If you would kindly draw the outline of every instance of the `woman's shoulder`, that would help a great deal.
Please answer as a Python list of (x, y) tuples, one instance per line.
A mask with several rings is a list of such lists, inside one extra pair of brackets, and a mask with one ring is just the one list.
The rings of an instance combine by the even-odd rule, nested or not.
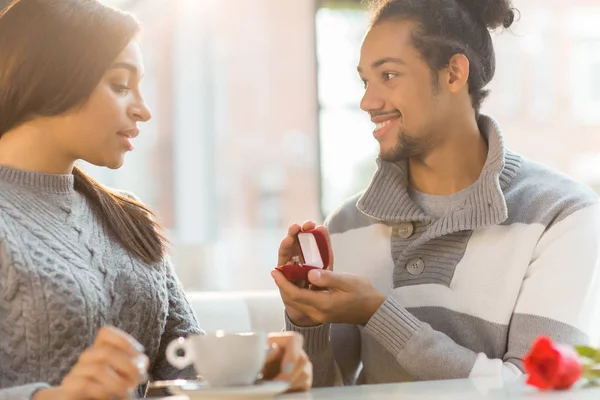
[(107, 187), (106, 189), (113, 194), (127, 199), (138, 203), (143, 204), (142, 200), (134, 193), (128, 190), (123, 190), (125, 189)]
[(8, 199), (0, 192), (0, 242), (6, 242), (8, 238), (15, 235), (19, 229), (24, 229), (23, 220), (26, 220), (27, 215), (24, 209), (10, 199)]
[(143, 209), (147, 212), (153, 217), (154, 215), (152, 211), (149, 206), (145, 204), (139, 196), (134, 193), (130, 191), (121, 189), (107, 188), (108, 191), (120, 198), (130, 203), (132, 203)]
[(141, 199), (135, 194), (132, 192), (127, 190), (121, 189), (110, 188), (109, 190), (116, 194), (141, 203)]

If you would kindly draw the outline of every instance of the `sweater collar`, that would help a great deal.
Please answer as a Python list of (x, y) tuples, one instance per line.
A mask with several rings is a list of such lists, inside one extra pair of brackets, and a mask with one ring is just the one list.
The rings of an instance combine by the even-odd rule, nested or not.
[(68, 194), (74, 192), (74, 176), (71, 174), (51, 174), (32, 171), (22, 170), (0, 165), (0, 181), (4, 181), (18, 186), (33, 190), (37, 192), (57, 194)]
[(513, 181), (522, 164), (522, 158), (506, 149), (498, 123), (491, 117), (481, 114), (478, 120), (479, 130), (488, 143), (488, 154), (480, 176), (469, 188), (464, 202), (456, 207), (452, 212), (436, 221), (425, 213), (413, 202), (408, 193), (407, 161), (389, 162), (377, 159), (377, 169), (369, 186), (357, 203), (358, 209), (368, 216), (386, 223), (421, 222), (433, 223), (428, 235), (434, 237), (461, 230), (474, 230), (501, 223), (507, 219), (507, 207), (503, 191)]

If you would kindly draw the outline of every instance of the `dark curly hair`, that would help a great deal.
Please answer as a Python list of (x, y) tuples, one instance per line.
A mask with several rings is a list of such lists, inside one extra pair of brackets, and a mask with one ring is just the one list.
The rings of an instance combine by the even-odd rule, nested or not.
[(500, 27), (509, 28), (515, 20), (515, 11), (510, 0), (366, 0), (370, 7), (371, 17), (371, 27), (386, 21), (395, 20), (413, 20), (417, 25), (412, 37), (414, 46), (420, 53), (431, 69), (434, 76), (434, 87), (438, 85), (437, 72), (447, 66), (452, 56), (456, 54), (463, 54), (469, 59), (470, 65), (468, 84), (473, 107), (478, 114), (482, 103), (489, 93), (485, 88), (495, 75), (495, 55), (490, 31)]

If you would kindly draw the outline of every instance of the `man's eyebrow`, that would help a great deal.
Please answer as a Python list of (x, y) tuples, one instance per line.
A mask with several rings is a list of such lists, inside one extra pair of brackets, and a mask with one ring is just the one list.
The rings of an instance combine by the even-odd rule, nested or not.
[[(371, 68), (377, 68), (386, 63), (393, 63), (402, 65), (406, 65), (406, 63), (403, 59), (394, 57), (385, 57), (376, 61), (371, 64)], [(360, 74), (362, 72), (361, 68), (357, 66), (357, 70)]]

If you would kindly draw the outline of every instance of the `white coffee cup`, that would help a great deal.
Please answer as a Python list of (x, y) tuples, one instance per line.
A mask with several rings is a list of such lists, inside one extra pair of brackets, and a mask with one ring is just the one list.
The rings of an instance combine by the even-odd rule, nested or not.
[[(185, 338), (179, 338), (173, 341), (167, 346), (166, 353), (167, 361), (179, 370), (194, 364), (196, 372), (204, 378), (209, 386), (218, 387), (231, 386), (250, 385), (255, 382), (264, 365), (267, 353), (266, 349), (267, 335), (263, 332), (235, 333), (227, 333), (223, 331), (203, 335), (196, 335)], [(177, 353), (184, 352), (183, 356)]]

